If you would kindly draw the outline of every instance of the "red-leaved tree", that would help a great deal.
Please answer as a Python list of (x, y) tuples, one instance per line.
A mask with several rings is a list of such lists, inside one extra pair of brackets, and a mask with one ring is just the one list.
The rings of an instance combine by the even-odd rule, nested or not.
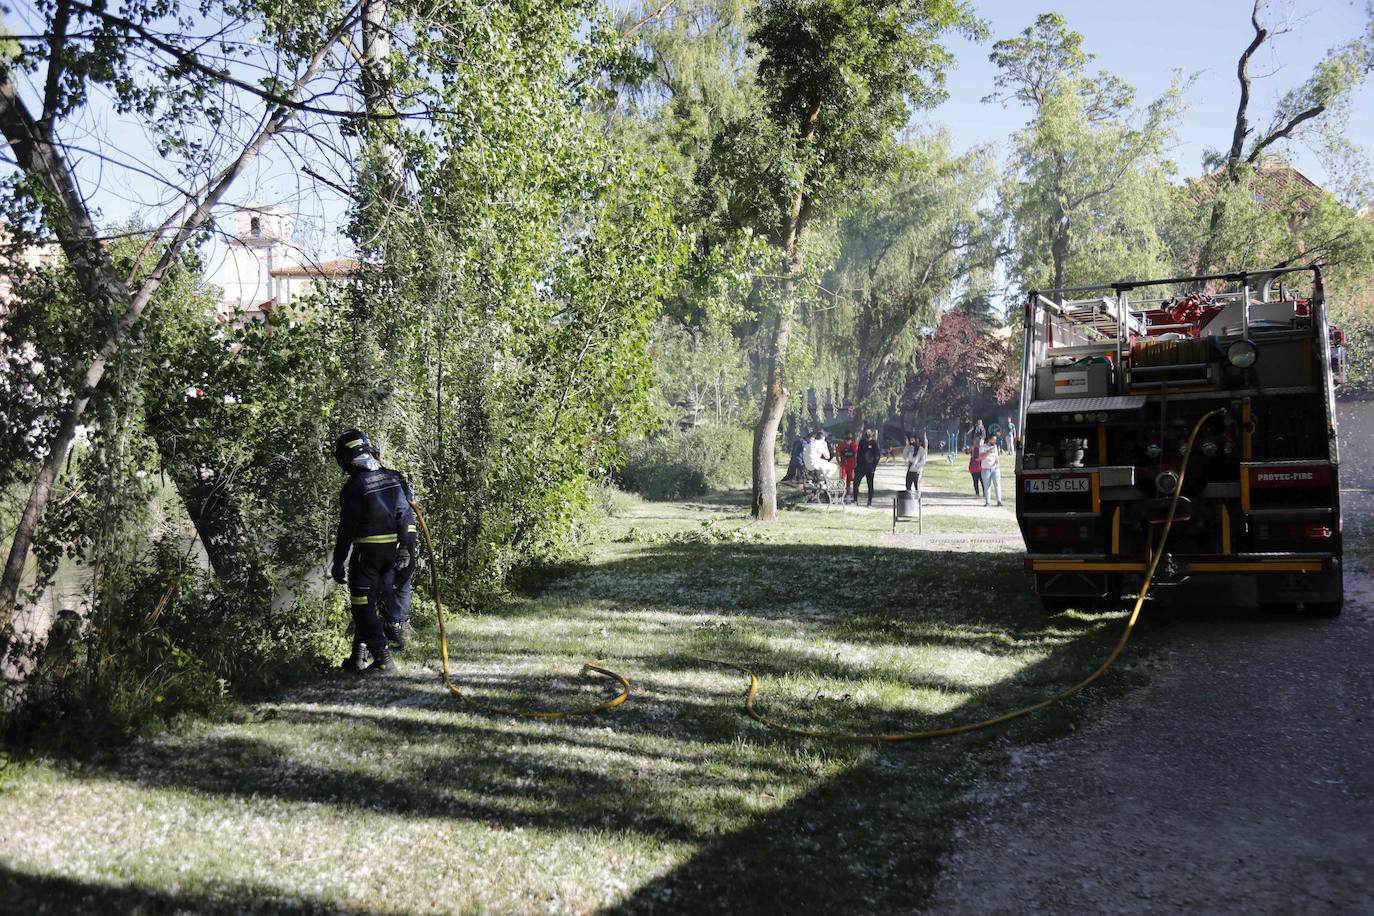
[(990, 412), (1009, 403), (1017, 391), (1016, 360), (1008, 341), (995, 333), (995, 329), (958, 311), (951, 310), (944, 313), (934, 333), (917, 353), (913, 372), (909, 376), (903, 397), (903, 408), (927, 419), (963, 419)]

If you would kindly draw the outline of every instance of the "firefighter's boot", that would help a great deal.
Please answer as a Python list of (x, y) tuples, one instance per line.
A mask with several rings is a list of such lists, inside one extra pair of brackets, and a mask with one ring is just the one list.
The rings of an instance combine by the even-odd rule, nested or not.
[(405, 651), (409, 642), (411, 628), (409, 620), (389, 622), (384, 624), (383, 631), (388, 641), (396, 651)]
[(367, 646), (364, 642), (355, 640), (352, 645), (352, 650), (350, 655), (340, 666), (344, 672), (357, 673), (363, 671), (367, 662), (368, 656)]
[(373, 658), (372, 662), (363, 672), (369, 675), (390, 675), (396, 673), (396, 667), (392, 658), (389, 646), (384, 642), (376, 647), (369, 647)]

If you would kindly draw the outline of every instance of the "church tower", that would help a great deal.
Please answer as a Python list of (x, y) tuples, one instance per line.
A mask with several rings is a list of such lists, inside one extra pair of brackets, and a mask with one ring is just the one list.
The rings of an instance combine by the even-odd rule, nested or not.
[(227, 263), (224, 275), (224, 299), (221, 307), (226, 313), (238, 308), (250, 314), (260, 313), (263, 305), (276, 299), (278, 294), (273, 272), (299, 265), (299, 258), (292, 240), (292, 222), (289, 216), (270, 206), (248, 205), (236, 211), (234, 236), (227, 243)]

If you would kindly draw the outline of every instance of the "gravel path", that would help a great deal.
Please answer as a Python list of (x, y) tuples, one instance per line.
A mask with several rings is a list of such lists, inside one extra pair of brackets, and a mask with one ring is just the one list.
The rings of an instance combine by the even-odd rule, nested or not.
[(1258, 613), (1244, 605), (1254, 597), (1217, 588), (1181, 593), (1148, 608), (1139, 636), (1151, 675), (1150, 684), (1107, 706), (1088, 728), (1056, 743), (1010, 750), (1007, 772), (977, 789), (975, 802), (985, 813), (963, 829), (932, 900), (932, 913), (1012, 913), (1039, 912), (1374, 913), (1374, 579), (1356, 570), (1347, 574), (1347, 608), (1337, 621)]

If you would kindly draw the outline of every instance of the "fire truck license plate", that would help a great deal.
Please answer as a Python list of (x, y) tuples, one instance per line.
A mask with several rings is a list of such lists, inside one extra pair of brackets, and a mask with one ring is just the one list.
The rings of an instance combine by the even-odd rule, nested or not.
[(1088, 492), (1090, 488), (1090, 480), (1086, 477), (1077, 477), (1073, 478), (1031, 478), (1024, 480), (1026, 493), (1061, 493)]

